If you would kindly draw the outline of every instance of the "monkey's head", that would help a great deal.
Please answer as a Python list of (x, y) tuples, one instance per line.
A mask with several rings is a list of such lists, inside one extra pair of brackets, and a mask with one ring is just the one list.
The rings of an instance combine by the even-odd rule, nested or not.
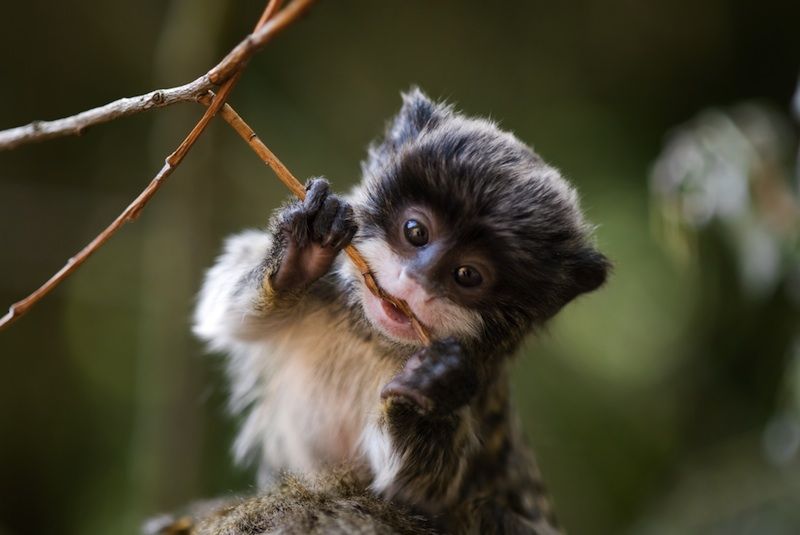
[[(598, 288), (605, 281), (609, 263), (591, 244), (591, 228), (583, 219), (575, 190), (528, 146), (487, 120), (464, 117), (450, 106), (433, 102), (416, 88), (404, 95), (402, 109), (390, 124), (383, 140), (371, 146), (363, 168), (363, 181), (353, 193), (353, 203), (360, 227), (354, 241), (372, 268), (381, 287), (405, 301), (435, 337), (454, 336), (462, 340), (508, 351), (534, 326), (545, 321), (575, 297)], [(412, 344), (417, 340), (408, 320), (388, 303), (373, 296), (360, 281), (360, 275), (352, 269), (346, 273), (359, 288), (356, 300), (370, 324), (389, 339)]]

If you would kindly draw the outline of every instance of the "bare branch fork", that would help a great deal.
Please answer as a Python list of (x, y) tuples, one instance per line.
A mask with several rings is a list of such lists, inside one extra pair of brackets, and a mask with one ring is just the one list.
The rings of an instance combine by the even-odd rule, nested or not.
[(259, 50), (273, 37), (300, 16), (313, 4), (314, 0), (295, 0), (284, 10), (278, 12), (283, 0), (270, 0), (261, 17), (255, 30), (242, 41), (212, 69), (190, 83), (174, 88), (157, 90), (141, 95), (117, 100), (100, 107), (85, 111), (70, 117), (51, 121), (35, 121), (25, 126), (0, 131), (0, 150), (9, 150), (28, 143), (37, 142), (70, 135), (79, 135), (89, 127), (152, 109), (183, 102), (195, 100), (214, 87), (227, 82)]
[[(204, 75), (189, 83), (178, 87), (154, 91), (135, 97), (121, 99), (67, 118), (44, 122), (34, 122), (26, 126), (0, 131), (0, 150), (12, 149), (21, 145), (69, 135), (79, 135), (88, 127), (155, 108), (192, 100), (200, 102), (207, 106), (205, 113), (174, 152), (165, 159), (165, 164), (138, 197), (105, 229), (39, 288), (26, 298), (12, 305), (7, 314), (0, 319), (0, 331), (14, 322), (72, 273), (128, 221), (134, 220), (167, 178), (178, 166), (215, 115), (221, 110), (223, 118), (273, 171), (284, 184), (299, 198), (304, 198), (305, 190), (300, 183), (255, 134), (244, 121), (225, 101), (241, 76), (246, 62), (275, 35), (294, 21), (310, 7), (314, 0), (295, 0), (281, 10), (283, 0), (269, 0), (254, 31), (241, 42), (218, 64)], [(391, 303), (407, 316), (421, 341), (430, 344), (430, 337), (426, 329), (413, 313), (407, 303), (388, 294), (379, 286), (367, 263), (354, 246), (350, 245), (345, 251), (359, 270), (371, 292)], [(216, 96), (210, 89), (221, 84)]]

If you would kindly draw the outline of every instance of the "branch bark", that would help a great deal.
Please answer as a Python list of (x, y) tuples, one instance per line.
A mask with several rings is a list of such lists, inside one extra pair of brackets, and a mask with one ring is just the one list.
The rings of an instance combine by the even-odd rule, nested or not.
[(35, 121), (23, 126), (0, 131), (0, 150), (10, 150), (29, 143), (39, 142), (70, 135), (80, 135), (92, 126), (108, 122), (152, 109), (164, 107), (180, 102), (193, 101), (215, 86), (206, 74), (188, 84), (171, 88), (154, 90), (146, 94), (118, 99), (102, 106), (85, 111), (69, 117), (50, 121)]
[(88, 127), (149, 110), (196, 99), (214, 87), (225, 83), (240, 70), (253, 55), (265, 45), (278, 33), (306, 12), (315, 0), (294, 0), (285, 9), (279, 10), (284, 0), (272, 0), (265, 9), (255, 30), (242, 41), (215, 66), (209, 71), (195, 80), (182, 86), (152, 91), (142, 95), (119, 99), (99, 107), (65, 118), (49, 121), (35, 121), (27, 125), (0, 131), (0, 150), (10, 150), (29, 143), (39, 142), (69, 135), (81, 135)]
[[(295, 20), (313, 4), (314, 0), (295, 0), (286, 8), (277, 12), (273, 18), (267, 20), (267, 15), (276, 11), (276, 6), (282, 0), (269, 0), (259, 23), (266, 21), (242, 42), (248, 44), (245, 48), (247, 52), (240, 53), (231, 58), (231, 53), (214, 68), (225, 66), (225, 75), (215, 75), (213, 83), (224, 83), (202, 117), (174, 152), (165, 159), (165, 164), (148, 185), (122, 213), (84, 248), (68, 260), (62, 268), (40, 287), (26, 298), (11, 305), (8, 311), (0, 320), (0, 330), (6, 328), (18, 319), (73, 272), (83, 263), (127, 222), (134, 220), (164, 182), (178, 166), (220, 108), (243, 72), (241, 68), (250, 56), (279, 32)], [(211, 80), (211, 75), (203, 75)], [(233, 50), (240, 49), (241, 44)]]
[[(138, 197), (105, 229), (77, 254), (69, 259), (65, 266), (28, 297), (11, 305), (7, 314), (0, 319), (0, 331), (14, 322), (72, 273), (127, 222), (134, 220), (156, 192), (182, 161), (214, 116), (220, 111), (226, 121), (273, 171), (287, 188), (301, 200), (306, 196), (304, 187), (266, 146), (236, 112), (224, 102), (243, 73), (243, 68), (249, 59), (278, 33), (299, 17), (313, 4), (314, 0), (294, 0), (285, 9), (280, 9), (284, 0), (270, 0), (253, 32), (238, 45), (220, 62), (206, 74), (189, 84), (172, 89), (155, 91), (139, 97), (118, 100), (101, 107), (66, 118), (46, 123), (32, 123), (27, 126), (0, 132), (0, 149), (17, 147), (22, 144), (72, 134), (79, 134), (89, 126), (149, 109), (187, 100), (196, 100), (207, 106), (205, 113), (174, 152), (165, 159), (165, 164)], [(345, 251), (361, 273), (369, 290), (378, 297), (391, 303), (409, 319), (417, 335), (424, 344), (430, 345), (431, 337), (424, 325), (420, 322), (406, 302), (384, 291), (378, 284), (366, 261), (352, 244)], [(222, 84), (216, 95), (210, 91), (210, 86)], [(170, 94), (170, 101), (164, 97), (165, 93)]]

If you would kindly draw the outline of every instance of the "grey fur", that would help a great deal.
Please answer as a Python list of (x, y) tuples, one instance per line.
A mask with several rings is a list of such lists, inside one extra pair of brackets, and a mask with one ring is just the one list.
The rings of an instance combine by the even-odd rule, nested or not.
[(360, 235), (365, 236), (386, 236), (381, 223), (388, 220), (405, 203), (412, 201), (428, 204), (446, 215), (452, 228), (460, 228), (465, 235), (472, 231), (503, 267), (503, 276), (492, 301), (481, 310), (487, 320), (481, 339), (493, 347), (502, 346), (504, 351), (511, 351), (534, 324), (546, 321), (577, 295), (596, 289), (605, 281), (609, 263), (594, 247), (591, 239), (592, 227), (585, 222), (579, 206), (577, 193), (558, 172), (512, 134), (501, 130), (492, 121), (460, 115), (451, 106), (434, 102), (416, 88), (403, 95), (403, 108), (389, 126), (384, 139), (370, 147), (367, 160), (362, 164), (363, 182), (356, 191), (362, 217)]

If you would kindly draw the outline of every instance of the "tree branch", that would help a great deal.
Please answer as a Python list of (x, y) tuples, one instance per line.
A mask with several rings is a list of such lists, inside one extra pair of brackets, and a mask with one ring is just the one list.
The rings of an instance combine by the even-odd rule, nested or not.
[(164, 107), (180, 102), (193, 101), (214, 87), (206, 74), (187, 84), (172, 88), (155, 90), (145, 94), (132, 97), (122, 98), (99, 107), (88, 110), (69, 117), (50, 121), (35, 121), (23, 126), (0, 131), (0, 150), (11, 150), (28, 143), (39, 142), (70, 135), (81, 135), (89, 127), (152, 109)]
[(196, 99), (214, 87), (225, 83), (259, 50), (277, 34), (307, 11), (315, 0), (294, 0), (284, 9), (278, 11), (284, 0), (271, 0), (263, 13), (255, 30), (241, 42), (212, 69), (192, 82), (178, 87), (157, 90), (138, 96), (120, 99), (99, 107), (68, 117), (51, 121), (35, 121), (27, 125), (0, 131), (0, 150), (10, 150), (29, 143), (38, 142), (69, 135), (81, 135), (88, 127), (156, 108)]
[[(105, 229), (39, 288), (26, 298), (12, 305), (7, 314), (0, 319), (0, 330), (14, 322), (72, 273), (127, 222), (134, 220), (164, 182), (178, 166), (215, 115), (220, 111), (224, 119), (273, 171), (287, 188), (300, 199), (305, 198), (305, 189), (302, 185), (258, 137), (237, 113), (225, 101), (242, 74), (245, 63), (277, 33), (294, 21), (310, 7), (314, 0), (295, 0), (281, 10), (282, 0), (270, 0), (253, 32), (230, 52), (219, 64), (195, 81), (180, 87), (156, 91), (136, 97), (124, 98), (94, 109), (66, 118), (48, 122), (35, 122), (26, 126), (0, 132), (0, 150), (13, 148), (22, 144), (72, 134), (79, 134), (88, 127), (156, 107), (162, 107), (181, 101), (196, 100), (207, 106), (205, 113), (173, 153), (168, 156), (163, 167), (133, 202)], [(366, 261), (352, 244), (345, 251), (362, 275), (369, 290), (378, 297), (391, 303), (409, 318), (416, 333), (424, 344), (430, 344), (430, 335), (406, 302), (387, 293), (378, 284)], [(211, 86), (222, 84), (216, 95), (210, 91)]]
[(211, 83), (220, 84), (230, 78), (237, 69), (248, 61), (258, 51), (271, 40), (274, 35), (307, 11), (313, 3), (313, 0), (294, 0), (286, 7), (239, 43), (225, 58), (207, 73)]
[[(252, 149), (264, 163), (268, 165), (275, 173), (281, 182), (296, 196), (301, 200), (305, 198), (306, 190), (302, 184), (261, 140), (253, 130), (229, 104), (224, 104), (221, 109), (220, 114), (223, 118)], [(429, 345), (431, 341), (430, 334), (405, 301), (385, 292), (378, 284), (366, 261), (354, 245), (348, 245), (345, 251), (362, 275), (368, 288), (374, 295), (391, 303), (401, 311), (410, 321), (417, 335), (425, 345)], [(205, 95), (198, 100), (203, 104), (209, 106), (215, 101), (211, 95)]]
[[(202, 117), (174, 152), (165, 159), (165, 164), (144, 190), (139, 195), (117, 218), (77, 254), (70, 258), (62, 268), (40, 287), (26, 298), (11, 305), (8, 312), (0, 320), (0, 330), (6, 328), (25, 313), (73, 272), (126, 223), (136, 218), (147, 203), (164, 182), (178, 166), (207, 126), (211, 119), (221, 107), (241, 75), (244, 63), (253, 53), (267, 42), (277, 33), (290, 24), (312, 4), (314, 0), (294, 0), (291, 4), (259, 27), (244, 42), (253, 43), (246, 47), (247, 51), (232, 58), (230, 53), (217, 67), (224, 65), (226, 69), (224, 76), (216, 75), (216, 83), (224, 83)], [(266, 15), (274, 13), (281, 0), (269, 0), (259, 23), (267, 19)], [(240, 49), (241, 44), (234, 49)], [(252, 38), (257, 34), (258, 38)]]

